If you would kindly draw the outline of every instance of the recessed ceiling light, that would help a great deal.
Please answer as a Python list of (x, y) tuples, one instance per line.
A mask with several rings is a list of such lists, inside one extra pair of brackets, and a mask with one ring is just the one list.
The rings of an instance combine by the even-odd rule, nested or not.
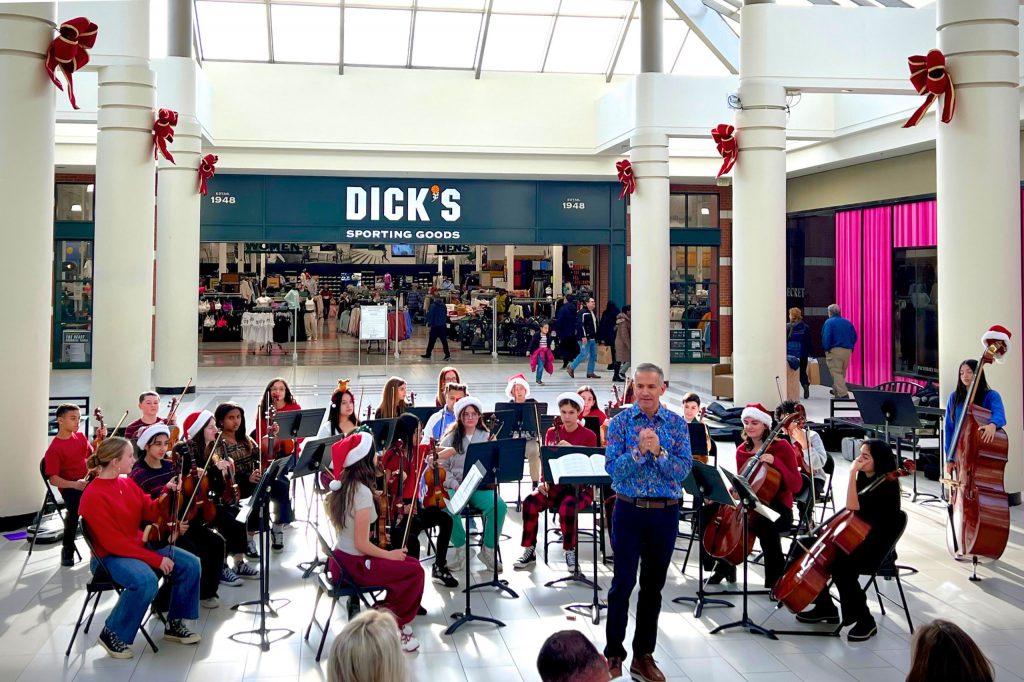
[(88, 193), (92, 193), (94, 190), (94, 185), (92, 184), (88, 184), (86, 188), (86, 190)]
[(79, 204), (73, 204), (70, 209), (73, 212), (81, 212), (83, 207)]
[(701, 214), (704, 215), (710, 215), (710, 209), (705, 207), (706, 208), (701, 208)]

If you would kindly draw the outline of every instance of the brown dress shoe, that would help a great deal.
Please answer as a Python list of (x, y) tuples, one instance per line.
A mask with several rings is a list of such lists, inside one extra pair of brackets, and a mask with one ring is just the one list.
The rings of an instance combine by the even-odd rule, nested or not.
[(620, 678), (622, 674), (623, 659), (619, 657), (608, 657), (607, 660), (610, 677), (613, 680)]
[(635, 679), (638, 678), (646, 682), (665, 682), (666, 678), (657, 666), (651, 653), (639, 656), (634, 656), (630, 666), (630, 673)]

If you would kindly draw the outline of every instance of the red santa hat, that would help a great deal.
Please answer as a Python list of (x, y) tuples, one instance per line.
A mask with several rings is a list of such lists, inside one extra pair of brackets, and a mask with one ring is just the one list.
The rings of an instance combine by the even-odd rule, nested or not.
[(206, 410), (201, 410), (203, 411), (190, 413), (185, 419), (183, 425), (188, 438), (194, 438), (206, 425), (214, 416), (210, 411)]
[(332, 462), (335, 479), (330, 482), (329, 487), (333, 492), (341, 489), (340, 477), (344, 469), (358, 462), (368, 456), (373, 450), (373, 437), (370, 433), (363, 431), (358, 431), (333, 444), (331, 450)]
[(529, 397), (530, 393), (530, 386), (526, 377), (522, 374), (518, 374), (509, 378), (505, 391), (506, 396), (510, 399), (514, 398), (512, 392), (515, 385), (522, 385), (526, 390), (526, 397)]
[(745, 420), (751, 418), (763, 423), (766, 427), (771, 428), (772, 424), (772, 417), (767, 408), (760, 404), (748, 404), (743, 408), (741, 415), (741, 420)]
[(1002, 341), (1005, 345), (1005, 352), (996, 354), (996, 359), (999, 360), (1006, 354), (1010, 352), (1012, 347), (1011, 340), (1011, 332), (1006, 328), (1000, 325), (993, 325), (984, 333), (981, 339), (983, 346), (987, 347), (992, 341)]

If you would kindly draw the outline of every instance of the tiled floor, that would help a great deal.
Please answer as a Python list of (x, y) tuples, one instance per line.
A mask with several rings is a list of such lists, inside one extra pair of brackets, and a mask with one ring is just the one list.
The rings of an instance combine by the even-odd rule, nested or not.
[[(156, 639), (161, 651), (155, 655), (137, 640), (133, 661), (108, 659), (94, 644), (96, 634), (114, 599), (105, 598), (89, 635), (80, 635), (69, 657), (63, 655), (84, 596), (87, 566), (60, 569), (56, 546), (42, 548), (28, 558), (24, 542), (0, 542), (0, 680), (48, 681), (55, 680), (142, 680), (152, 682), (326, 679), (322, 666), (314, 662), (315, 648), (302, 640), (315, 594), (312, 581), (303, 582), (295, 565), (313, 556), (311, 534), (303, 523), (295, 523), (286, 534), (286, 551), (273, 557), (272, 596), (292, 599), (270, 626), (291, 628), (295, 634), (273, 645), (269, 654), (229, 640), (231, 634), (254, 627), (255, 617), (230, 610), (231, 604), (256, 597), (257, 584), (221, 588), (221, 608), (203, 612), (198, 626), (205, 639), (199, 646), (186, 647)], [(711, 636), (710, 630), (739, 616), (739, 608), (708, 608), (698, 621), (687, 607), (669, 600), (695, 592), (695, 567), (691, 561), (685, 576), (678, 571), (685, 554), (678, 552), (666, 586), (656, 658), (671, 680), (757, 681), (822, 680), (893, 682), (904, 679), (909, 661), (909, 637), (904, 616), (890, 609), (879, 618), (877, 603), (870, 602), (882, 629), (878, 638), (852, 646), (843, 639), (788, 636), (775, 641), (737, 631)], [(539, 564), (531, 573), (510, 570), (519, 552), (519, 515), (512, 510), (504, 528), (510, 539), (502, 541), (507, 579), (521, 597), (514, 599), (484, 591), (473, 593), (473, 611), (505, 620), (506, 627), (469, 624), (450, 637), (443, 634), (453, 612), (463, 608), (464, 594), (428, 583), (423, 602), (429, 613), (414, 624), (422, 651), (407, 658), (418, 681), (536, 680), (535, 661), (539, 646), (550, 633), (567, 627), (584, 631), (600, 648), (604, 643), (604, 626), (565, 612), (562, 605), (589, 599), (590, 593), (581, 587), (547, 588), (542, 584), (565, 571), (561, 550), (553, 546), (550, 565)], [(1010, 545), (1001, 561), (982, 567), (983, 583), (967, 582), (968, 568), (949, 559), (944, 542), (944, 511), (937, 507), (905, 504), (911, 524), (900, 546), (900, 562), (921, 571), (904, 580), (915, 624), (942, 616), (964, 626), (997, 665), (999, 681), (1012, 681), (1024, 674), (1024, 579), (1021, 511), (1014, 509)], [(305, 407), (324, 406), (338, 377), (353, 377), (356, 388), (366, 385), (366, 401), (374, 401), (384, 380), (379, 369), (330, 366), (286, 367), (203, 368), (198, 378), (199, 392), (186, 403), (186, 409), (197, 409), (234, 398), (251, 410), (267, 380), (279, 372), (292, 381), (299, 400)], [(486, 404), (502, 397), (505, 378), (525, 364), (493, 363), (462, 363), (472, 391)], [(407, 377), (421, 404), (430, 403), (438, 364), (415, 359), (394, 372)], [(710, 374), (706, 367), (675, 367), (669, 401), (676, 405), (681, 391), (706, 385)], [(800, 628), (787, 611), (773, 613), (765, 596), (757, 596), (749, 603), (754, 620), (779, 628)], [(88, 388), (87, 372), (55, 372), (52, 381), (52, 394), (76, 394)], [(574, 384), (563, 372), (534, 395), (549, 400)], [(827, 407), (823, 389), (815, 387), (810, 416), (820, 418)], [(845, 486), (847, 463), (838, 458), (836, 487)], [(733, 450), (722, 446), (722, 465), (732, 469)], [(337, 610), (332, 625), (335, 632), (344, 625), (344, 609)], [(599, 394), (610, 398), (606, 371), (606, 378), (597, 382)], [(611, 573), (602, 566), (599, 570), (601, 586), (607, 588)], [(515, 499), (515, 486), (505, 486), (502, 497)], [(581, 555), (587, 569), (592, 565), (588, 548)], [(883, 591), (895, 595), (895, 584), (882, 583)]]

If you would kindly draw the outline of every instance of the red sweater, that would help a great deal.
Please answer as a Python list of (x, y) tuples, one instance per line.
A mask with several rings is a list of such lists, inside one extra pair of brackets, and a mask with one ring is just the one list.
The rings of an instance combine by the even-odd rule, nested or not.
[(88, 457), (93, 451), (92, 445), (83, 433), (75, 432), (68, 439), (54, 438), (48, 448), (44, 456), (45, 462), (45, 473), (47, 477), (58, 476), (67, 480), (76, 481), (85, 478), (88, 472), (86, 461)]
[(100, 558), (112, 556), (138, 559), (157, 569), (161, 564), (162, 555), (144, 548), (140, 528), (143, 520), (155, 521), (157, 513), (156, 504), (131, 478), (119, 477), (114, 479), (96, 478), (86, 488), (81, 499), (79, 511), (82, 518), (87, 522), (94, 541), (94, 551)]
[(580, 423), (574, 432), (570, 432), (561, 426), (557, 431), (554, 427), (548, 429), (545, 435), (544, 443), (557, 443), (563, 440), (573, 445), (584, 447), (598, 447), (597, 438), (594, 432), (585, 427)]
[[(788, 509), (792, 507), (794, 493), (799, 491), (802, 486), (802, 478), (798, 469), (795, 452), (790, 444), (786, 441), (777, 439), (769, 446), (767, 453), (774, 457), (774, 463), (770, 465), (781, 473), (782, 485), (772, 504), (777, 504)], [(742, 472), (745, 465), (754, 453), (750, 451), (745, 443), (739, 446), (736, 452), (737, 470)]]

